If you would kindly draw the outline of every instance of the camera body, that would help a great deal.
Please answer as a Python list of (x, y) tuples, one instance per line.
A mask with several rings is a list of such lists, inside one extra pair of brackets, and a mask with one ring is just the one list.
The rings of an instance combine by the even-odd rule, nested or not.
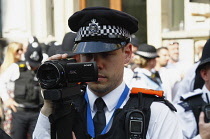
[(206, 104), (208, 105), (204, 105), (202, 109), (205, 115), (204, 121), (207, 123), (210, 123), (210, 104)]
[(144, 132), (145, 126), (145, 117), (142, 111), (136, 109), (134, 110), (129, 111), (126, 115), (126, 122), (125, 122), (127, 137), (129, 139), (143, 139), (143, 135), (145, 131)]
[(58, 89), (62, 88), (67, 87), (68, 83), (85, 82), (90, 82), (97, 81), (98, 79), (98, 70), (95, 62), (90, 62), (76, 63), (76, 60), (72, 58), (68, 59), (54, 60), (44, 62), (39, 68), (37, 71), (37, 75), (36, 73), (40, 86), (44, 89)]

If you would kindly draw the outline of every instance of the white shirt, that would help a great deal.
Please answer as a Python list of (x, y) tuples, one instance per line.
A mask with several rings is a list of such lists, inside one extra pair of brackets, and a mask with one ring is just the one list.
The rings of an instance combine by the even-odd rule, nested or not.
[(19, 68), (18, 64), (14, 63), (12, 64), (1, 74), (0, 75), (0, 96), (2, 99), (4, 101), (10, 98), (10, 97), (14, 97), (15, 96), (10, 96), (8, 93), (8, 91), (14, 91), (14, 81), (19, 78), (20, 75)]
[(168, 101), (169, 100), (171, 103), (174, 98), (175, 94), (172, 94), (172, 90), (175, 84), (181, 80), (181, 77), (176, 72), (174, 69), (169, 69), (165, 67), (161, 67), (163, 68), (160, 68), (159, 72), (162, 82), (162, 83), (164, 94)]
[[(170, 110), (165, 104), (158, 102), (153, 102), (151, 106), (151, 116), (147, 133), (146, 138), (149, 139), (181, 139), (183, 138), (180, 124), (179, 123), (175, 113)], [(111, 116), (118, 101), (121, 94), (125, 87), (124, 81), (121, 85), (111, 92), (105, 96), (103, 98), (104, 102), (106, 103), (107, 107), (105, 110), (106, 119), (110, 119)], [(33, 139), (50, 139), (50, 124), (48, 118), (41, 113), (40, 114), (33, 135)], [(98, 97), (89, 90), (87, 90), (87, 92), (90, 104), (92, 116), (93, 117), (96, 112), (96, 111), (93, 105), (95, 100)], [(129, 98), (129, 94), (124, 102), (121, 106), (121, 108), (125, 105)]]
[(200, 62), (198, 62), (196, 63), (189, 68), (190, 69), (186, 72), (185, 76), (181, 82), (175, 97), (173, 102), (175, 103), (179, 102), (180, 98), (180, 96), (182, 96), (184, 94), (191, 92), (193, 92), (194, 85), (196, 73), (195, 72)]
[(124, 67), (124, 75), (123, 79), (129, 88), (133, 87), (131, 85), (131, 83), (132, 79), (134, 74), (132, 70), (130, 68)]
[(153, 81), (153, 80), (146, 76), (151, 76), (152, 74), (152, 72), (146, 69), (137, 67), (136, 69), (135, 67), (134, 73), (134, 77), (131, 82), (131, 86), (134, 87), (140, 88), (144, 88), (156, 90), (162, 90), (162, 86), (161, 84), (159, 85)]
[[(197, 124), (193, 113), (192, 110), (186, 111), (185, 110), (183, 107), (178, 104), (175, 104), (175, 106), (177, 109), (177, 115), (178, 115), (182, 125), (183, 129), (183, 133), (185, 137), (185, 138), (189, 139), (187, 138), (194, 139), (201, 139), (200, 135), (197, 135), (196, 137), (197, 129)], [(194, 90), (193, 94), (198, 93), (202, 93), (202, 97), (205, 102), (207, 102), (206, 95), (207, 92), (209, 99), (210, 97), (210, 92), (205, 86), (205, 84), (202, 89), (203, 90), (199, 89)], [(190, 93), (182, 95), (186, 98), (189, 95), (193, 95), (191, 94), (193, 93), (189, 94)]]

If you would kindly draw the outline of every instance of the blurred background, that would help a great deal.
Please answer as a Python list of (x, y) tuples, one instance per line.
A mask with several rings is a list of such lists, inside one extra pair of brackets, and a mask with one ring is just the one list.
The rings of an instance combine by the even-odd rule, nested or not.
[(3, 49), (9, 41), (17, 41), (26, 44), (28, 41), (29, 36), (36, 36), (41, 43), (48, 43), (54, 41), (61, 43), (65, 33), (69, 32), (70, 30), (67, 24), (68, 19), (73, 13), (86, 7), (97, 6), (101, 6), (108, 7), (126, 12), (136, 17), (139, 21), (139, 31), (135, 34), (140, 41), (140, 43), (147, 43), (153, 45), (157, 48), (166, 45), (169, 40), (177, 40), (180, 44), (180, 59), (193, 64), (195, 62), (199, 59), (199, 54), (206, 40), (210, 38), (210, 0), (0, 0), (0, 52), (0, 57), (2, 57)]

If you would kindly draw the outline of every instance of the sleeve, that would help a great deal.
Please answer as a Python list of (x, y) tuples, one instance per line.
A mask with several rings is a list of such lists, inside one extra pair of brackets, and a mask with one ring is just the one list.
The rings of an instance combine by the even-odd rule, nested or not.
[(165, 104), (158, 102), (153, 102), (151, 106), (151, 113), (149, 125), (146, 137), (148, 139), (182, 139), (184, 138), (183, 135), (181, 126), (177, 116), (175, 113), (176, 112), (171, 111)]
[(50, 123), (48, 119), (48, 117), (47, 117), (40, 112), (37, 122), (36, 126), (33, 133), (33, 139), (49, 139), (51, 138), (50, 133)]
[(0, 75), (0, 96), (2, 99), (4, 101), (10, 98), (9, 94), (8, 93), (8, 89), (14, 90), (13, 89), (15, 88), (13, 88), (14, 86), (12, 88), (12, 83), (14, 84), (14, 81), (19, 78), (20, 74), (19, 72), (19, 68), (17, 64), (15, 63), (14, 63), (10, 66), (9, 66), (7, 70)]
[(184, 137), (187, 139), (189, 138), (194, 139), (200, 139), (200, 135), (197, 135), (196, 137), (197, 131), (197, 124), (194, 117), (193, 112), (190, 110), (186, 110), (181, 106), (178, 104), (173, 105), (176, 107), (177, 111), (177, 113), (176, 113), (180, 122), (182, 126), (183, 132)]
[(174, 103), (175, 103), (179, 102), (180, 98), (181, 95), (191, 92), (193, 92), (195, 79), (195, 74), (196, 76), (195, 72), (197, 67), (199, 63), (200, 62), (196, 63), (192, 66), (189, 69), (186, 73), (182, 81), (181, 82), (176, 95), (174, 99)]

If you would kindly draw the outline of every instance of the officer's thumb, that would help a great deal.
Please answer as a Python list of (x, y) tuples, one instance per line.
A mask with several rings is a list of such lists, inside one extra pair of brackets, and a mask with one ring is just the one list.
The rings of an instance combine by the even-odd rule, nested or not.
[(204, 112), (201, 112), (199, 118), (199, 124), (201, 124), (205, 123), (204, 120)]

